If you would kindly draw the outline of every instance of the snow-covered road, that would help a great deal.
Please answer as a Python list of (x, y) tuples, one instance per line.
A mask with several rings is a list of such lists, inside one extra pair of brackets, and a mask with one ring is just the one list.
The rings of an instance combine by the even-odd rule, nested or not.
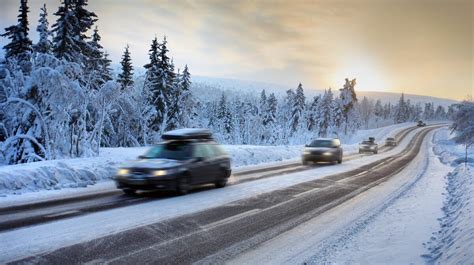
[(388, 152), (374, 156), (369, 156), (337, 166), (316, 168), (313, 170), (259, 180), (232, 186), (222, 190), (210, 190), (193, 194), (183, 197), (178, 197), (149, 202), (133, 206), (88, 215), (66, 220), (0, 233), (0, 242), (9, 242), (4, 246), (2, 246), (0, 256), (5, 261), (45, 252), (91, 240), (95, 238), (101, 237), (140, 227), (186, 214), (190, 214), (251, 197), (258, 196), (267, 192), (273, 191), (296, 185), (297, 184), (356, 169), (362, 165), (393, 156), (409, 145), (409, 139), (417, 132), (415, 131), (396, 148)]

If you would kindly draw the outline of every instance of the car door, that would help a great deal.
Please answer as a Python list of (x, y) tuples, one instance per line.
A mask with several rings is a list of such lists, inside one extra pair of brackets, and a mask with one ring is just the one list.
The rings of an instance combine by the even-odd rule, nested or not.
[(191, 173), (193, 181), (193, 184), (207, 183), (214, 179), (213, 169), (212, 162), (210, 158), (211, 154), (209, 149), (205, 143), (199, 143), (194, 146), (193, 154), (194, 162), (192, 166)]

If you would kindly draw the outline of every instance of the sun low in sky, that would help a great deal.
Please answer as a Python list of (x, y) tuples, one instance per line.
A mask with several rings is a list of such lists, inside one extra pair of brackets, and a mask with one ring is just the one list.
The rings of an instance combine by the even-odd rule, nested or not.
[[(301, 81), (306, 88), (339, 88), (343, 83), (344, 78), (357, 78), (359, 90), (398, 92), (435, 96), (460, 100), (474, 94), (473, 39), (473, 0), (303, 0), (288, 1), (278, 0), (223, 0), (177, 0), (173, 1), (145, 0), (128, 1), (122, 0), (89, 0), (89, 8), (99, 16), (98, 23), (103, 45), (108, 51), (116, 65), (119, 61), (124, 47), (129, 43), (133, 61), (137, 68), (147, 63), (149, 46), (154, 37), (167, 36), (171, 53), (177, 66), (189, 65), (193, 75), (234, 78), (284, 84), (294, 87)], [(45, 1), (49, 11), (50, 25), (56, 18), (52, 15), (57, 9), (60, 0), (30, 1), (30, 27), (33, 41), (37, 39), (35, 29), (40, 6)], [(16, 22), (18, 0), (2, 0), (0, 4), (0, 26), (4, 28)], [(0, 45), (4, 46), (7, 40), (1, 39)]]

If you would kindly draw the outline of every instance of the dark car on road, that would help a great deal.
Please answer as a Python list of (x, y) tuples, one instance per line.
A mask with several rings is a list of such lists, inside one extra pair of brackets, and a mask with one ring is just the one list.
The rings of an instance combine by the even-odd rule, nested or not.
[(302, 156), (302, 162), (305, 166), (310, 162), (316, 163), (317, 162), (335, 162), (340, 163), (342, 162), (343, 152), (341, 145), (340, 139), (324, 138), (319, 138), (314, 140), (308, 145), (306, 145)]
[(185, 194), (191, 189), (193, 185), (211, 183), (218, 187), (224, 187), (231, 173), (230, 157), (214, 140), (210, 131), (205, 129), (181, 129), (170, 131), (162, 135), (163, 142), (149, 149), (145, 154), (138, 157), (138, 159), (122, 166), (118, 171), (115, 177), (116, 184), (118, 188), (123, 190), (127, 194), (133, 194), (138, 190), (151, 190), (158, 189), (175, 190), (180, 194)]
[(417, 124), (418, 127), (424, 127), (427, 125), (421, 120), (419, 120)]
[(392, 137), (388, 137), (387, 139), (386, 137), (385, 144), (387, 146), (396, 146), (397, 144), (397, 143), (396, 139)]
[(360, 143), (359, 144), (359, 153), (371, 152), (372, 153), (377, 154), (378, 152), (378, 145), (379, 144), (375, 143), (375, 138), (373, 137), (369, 137), (369, 140), (365, 140)]

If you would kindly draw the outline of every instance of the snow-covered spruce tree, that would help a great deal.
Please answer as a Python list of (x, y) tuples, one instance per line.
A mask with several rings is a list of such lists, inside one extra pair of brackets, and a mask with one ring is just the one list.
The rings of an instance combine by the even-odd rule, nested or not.
[(1, 34), (0, 36), (10, 39), (9, 43), (2, 48), (5, 50), (5, 58), (8, 59), (15, 58), (17, 62), (21, 67), (24, 72), (28, 72), (30, 67), (29, 60), (31, 56), (32, 48), (32, 42), (28, 36), (29, 28), (28, 15), (29, 9), (27, 4), (27, 0), (21, 0), (20, 5), (18, 19), (18, 24), (5, 28), (5, 33)]
[(190, 90), (191, 86), (191, 75), (187, 65), (185, 65), (184, 69), (181, 75), (179, 76), (178, 89), (180, 89), (180, 97), (179, 101), (181, 106), (180, 106), (178, 114), (178, 127), (194, 127), (198, 126), (197, 120), (198, 116), (196, 108), (197, 108), (197, 103)]
[(328, 135), (329, 130), (333, 127), (332, 114), (331, 115), (333, 108), (333, 94), (331, 90), (331, 88), (327, 89), (329, 90), (325, 90), (324, 94), (323, 94), (319, 108), (318, 119), (318, 123), (317, 125), (319, 129), (319, 133), (318, 131), (320, 137), (327, 137)]
[(434, 104), (432, 103), (425, 103), (424, 112), (423, 110), (423, 115), (424, 119), (428, 120), (432, 120), (433, 119), (435, 115)]
[(369, 129), (369, 123), (372, 117), (373, 111), (373, 103), (366, 97), (365, 96), (359, 105), (360, 114), (365, 126), (365, 129)]
[(149, 125), (152, 131), (159, 133), (160, 127), (163, 122), (165, 114), (166, 106), (164, 91), (161, 88), (163, 87), (159, 84), (158, 75), (159, 59), (158, 55), (159, 51), (159, 44), (156, 37), (152, 41), (151, 47), (149, 53), (150, 62), (143, 67), (146, 69), (146, 74), (144, 84), (144, 90), (146, 90), (149, 97), (149, 103), (154, 107), (155, 111), (154, 110), (155, 115), (152, 122)]
[(321, 98), (320, 94), (319, 96), (314, 96), (312, 100), (307, 109), (307, 130), (311, 132), (315, 131), (317, 128), (318, 119), (319, 105)]
[(290, 126), (291, 130), (291, 134), (295, 133), (300, 127), (304, 118), (303, 116), (305, 108), (305, 97), (303, 88), (301, 83), (299, 83), (298, 87), (297, 87), (295, 96), (294, 97), (293, 104), (291, 110), (291, 121)]
[(436, 120), (445, 120), (446, 118), (446, 112), (444, 107), (440, 105), (436, 108), (435, 114), (434, 115)]
[(96, 26), (93, 31), (92, 38), (84, 47), (87, 46), (87, 50), (82, 52), (88, 52), (84, 58), (85, 70), (86, 79), (84, 80), (87, 85), (88, 83), (87, 89), (92, 90), (97, 90), (108, 81), (112, 80), (112, 76), (110, 66), (111, 62), (108, 58), (108, 54), (104, 51), (102, 46), (100, 43), (101, 37), (98, 32), (98, 28)]
[(467, 163), (468, 148), (470, 148), (474, 143), (474, 102), (465, 100), (460, 104), (455, 104), (455, 111), (453, 117), (453, 123), (451, 127), (452, 130), (455, 134), (454, 140), (458, 143), (465, 145), (465, 162)]
[(359, 124), (359, 119), (358, 114), (355, 110), (355, 106), (357, 103), (357, 98), (355, 90), (356, 79), (349, 80), (346, 77), (344, 86), (340, 90), (340, 94), (338, 99), (339, 103), (338, 105), (341, 109), (342, 118), (341, 120), (341, 124), (335, 124), (338, 126), (342, 126), (345, 135), (356, 130)]
[(128, 87), (133, 85), (133, 67), (129, 50), (129, 46), (127, 45), (122, 56), (122, 59), (120, 63), (121, 65), (121, 73), (118, 74), (118, 80), (117, 80), (121, 85), (122, 90), (126, 89)]
[(44, 4), (42, 8), (39, 10), (41, 10), (40, 17), (38, 21), (38, 25), (36, 29), (39, 35), (39, 39), (37, 43), (33, 46), (33, 51), (39, 53), (50, 53), (51, 51), (52, 46), (51, 37), (51, 33), (49, 29), (49, 23), (47, 19), (48, 14), (47, 11), (46, 4)]
[(231, 135), (233, 131), (234, 127), (232, 116), (232, 114), (229, 109), (227, 105), (227, 100), (225, 94), (223, 93), (218, 103), (216, 116), (218, 124), (218, 128), (220, 133), (226, 141), (227, 142), (231, 143), (232, 139)]
[[(87, 10), (88, 0), (71, 0), (72, 7), (72, 11), (78, 23), (74, 25), (75, 36), (77, 37), (77, 43), (81, 50), (81, 54), (84, 54), (86, 60), (90, 59), (94, 59), (98, 58), (96, 53), (97, 47), (92, 46), (87, 40), (91, 38), (85, 34), (90, 30), (91, 30), (94, 24), (98, 20), (97, 15), (93, 12)], [(97, 43), (100, 39), (100, 36), (96, 41)]]
[(397, 123), (402, 123), (408, 121), (408, 110), (406, 102), (404, 98), (404, 93), (402, 93), (399, 100), (398, 104), (395, 107), (395, 111), (394, 116), (396, 124)]
[(264, 143), (271, 144), (275, 144), (279, 136), (279, 132), (276, 127), (277, 127), (277, 114), (278, 102), (276, 97), (274, 93), (272, 93), (268, 96), (267, 100), (264, 118), (264, 133), (266, 142)]
[(78, 31), (77, 26), (79, 23), (72, 9), (72, 0), (63, 0), (61, 5), (58, 10), (54, 15), (58, 16), (56, 23), (52, 26), (52, 31), (54, 35), (53, 40), (53, 53), (57, 58), (66, 60), (66, 61), (78, 63), (80, 65), (82, 64), (84, 55), (83, 56), (80, 42), (81, 42), (80, 38), (77, 34)]
[(375, 104), (374, 109), (375, 123), (376, 127), (380, 127), (381, 126), (386, 124), (382, 122), (385, 118), (384, 117), (384, 109), (383, 107), (380, 99), (378, 99)]

